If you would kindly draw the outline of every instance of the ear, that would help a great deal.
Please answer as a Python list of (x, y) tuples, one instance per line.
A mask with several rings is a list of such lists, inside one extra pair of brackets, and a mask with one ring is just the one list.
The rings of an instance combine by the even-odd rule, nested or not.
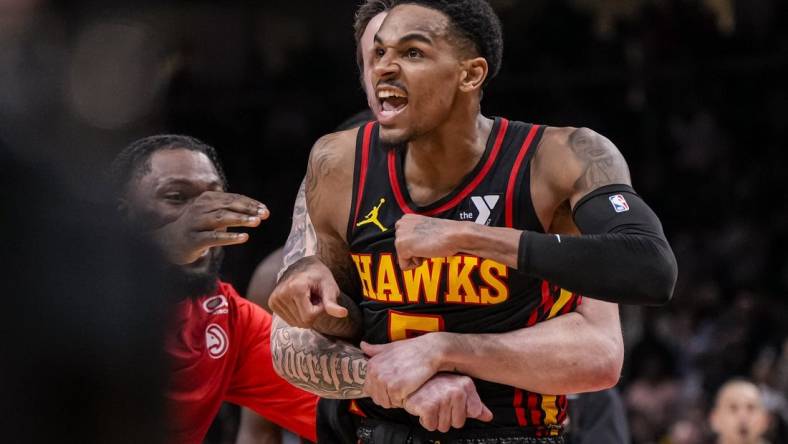
[(476, 90), (480, 90), (488, 74), (488, 63), (482, 56), (462, 61), (462, 70), (460, 82), (460, 90), (464, 92), (471, 92)]
[(718, 414), (716, 406), (715, 406), (708, 416), (708, 421), (710, 428), (714, 433), (718, 433), (720, 432), (719, 425), (719, 421)]

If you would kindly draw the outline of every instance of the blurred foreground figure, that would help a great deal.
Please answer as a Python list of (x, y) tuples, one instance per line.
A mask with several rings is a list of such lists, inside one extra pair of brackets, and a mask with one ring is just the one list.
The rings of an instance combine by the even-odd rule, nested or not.
[(710, 414), (710, 425), (716, 436), (716, 443), (721, 444), (758, 444), (765, 443), (763, 436), (768, 428), (768, 415), (763, 403), (761, 393), (757, 386), (747, 380), (732, 380), (723, 385), (718, 392), (713, 409)]
[(166, 377), (166, 363), (162, 349), (165, 321), (170, 308), (171, 289), (162, 278), (162, 265), (156, 249), (130, 236), (114, 215), (114, 209), (83, 201), (70, 193), (58, 180), (61, 171), (36, 165), (34, 169), (9, 157), (0, 145), (0, 185), (3, 207), (0, 225), (7, 236), (0, 251), (4, 287), (3, 354), (0, 365), (0, 442), (8, 443), (164, 443), (164, 400), (162, 394)]
[(268, 209), (262, 204), (245, 196), (225, 192), (226, 180), (214, 149), (195, 139), (183, 136), (153, 136), (136, 141), (119, 154), (113, 165), (113, 174), (119, 199), (119, 207), (134, 228), (149, 235), (162, 249), (170, 264), (168, 273), (182, 288), (166, 338), (166, 351), (172, 366), (167, 394), (171, 421), (167, 426), (170, 442), (196, 443), (202, 441), (223, 400), (248, 407), (279, 425), (310, 439), (315, 439), (315, 413), (316, 397), (290, 385), (276, 375), (272, 366), (269, 341), (271, 316), (256, 305), (240, 297), (231, 285), (220, 281), (218, 275), (222, 258), (222, 246), (245, 243), (249, 234), (228, 232), (230, 227), (255, 227), (268, 217)]

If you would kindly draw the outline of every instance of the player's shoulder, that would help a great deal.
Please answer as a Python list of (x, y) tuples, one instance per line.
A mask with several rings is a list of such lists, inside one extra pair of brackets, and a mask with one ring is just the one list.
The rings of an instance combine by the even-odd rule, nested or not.
[(604, 137), (593, 129), (586, 127), (577, 127), (567, 126), (563, 127), (549, 126), (545, 126), (544, 134), (542, 138), (542, 145), (550, 148), (570, 150), (573, 144), (582, 143), (587, 143), (598, 137)]
[(310, 155), (310, 162), (322, 168), (331, 168), (344, 167), (354, 162), (356, 141), (359, 128), (352, 128), (327, 134), (319, 138), (313, 146)]
[(630, 183), (628, 166), (622, 154), (612, 141), (598, 132), (586, 127), (546, 127), (535, 160), (535, 167), (539, 172), (541, 178), (546, 180), (556, 189), (567, 191), (573, 196), (588, 192), (601, 186), (614, 183)]
[(562, 127), (546, 126), (540, 143), (540, 147), (537, 156), (544, 160), (561, 163), (570, 162), (570, 166), (576, 163), (581, 166), (595, 160), (613, 157), (623, 160), (622, 154), (611, 140), (593, 129), (585, 127)]

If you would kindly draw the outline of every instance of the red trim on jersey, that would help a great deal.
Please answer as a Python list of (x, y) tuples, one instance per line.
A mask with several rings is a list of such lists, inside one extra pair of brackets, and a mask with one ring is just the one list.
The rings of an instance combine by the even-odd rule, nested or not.
[(396, 161), (394, 149), (391, 149), (388, 154), (388, 170), (390, 185), (396, 200), (403, 213), (408, 214), (415, 213), (407, 204), (400, 188), (397, 178), (396, 169), (395, 165)]
[[(457, 205), (471, 193), (482, 181), (492, 167), (498, 155), (508, 127), (509, 122), (506, 118), (501, 118), (499, 127), (493, 147), (489, 156), (483, 167), (472, 181), (459, 193), (449, 201), (439, 207), (418, 214), (427, 216), (434, 216), (450, 209)], [(396, 200), (402, 211), (407, 214), (416, 213), (407, 203), (403, 195), (396, 172), (396, 158), (394, 150), (390, 150), (388, 154), (388, 168), (391, 187)]]
[(577, 301), (579, 296), (575, 293), (572, 293), (572, 301), (568, 301), (566, 305), (561, 309), (560, 314), (566, 314), (570, 312), (575, 310), (577, 307)]
[(523, 160), (530, 148), (539, 127), (539, 125), (533, 125), (527, 135), (513, 166), (508, 183), (506, 194), (505, 219), (506, 226), (513, 229), (513, 213), (512, 209), (513, 205), (514, 191), (517, 176)]
[(529, 391), (527, 399), (527, 406), (529, 411), (531, 415), (531, 424), (535, 425), (540, 424), (541, 418), (541, 410), (537, 408), (538, 405), (537, 394), (530, 392)]
[(359, 176), (359, 183), (357, 192), (356, 205), (353, 222), (353, 227), (357, 222), (358, 216), (362, 200), (368, 166), (369, 150), (370, 146), (371, 132), (375, 122), (370, 122), (365, 125), (362, 144), (360, 169)]
[(556, 398), (556, 406), (558, 413), (556, 422), (560, 425), (566, 420), (567, 412), (567, 406), (566, 404), (567, 400), (565, 395), (558, 395)]
[[(536, 307), (532, 311), (526, 323), (526, 327), (530, 327), (536, 324), (539, 319), (539, 313), (541, 308), (546, 306), (552, 299), (550, 292), (549, 284), (547, 281), (543, 280), (540, 285), (541, 289), (541, 299), (540, 304)], [(543, 314), (545, 313), (545, 310), (542, 310)], [(541, 317), (545, 317), (544, 315)]]
[(513, 405), (515, 408), (516, 417), (519, 425), (521, 426), (525, 426), (527, 425), (524, 408), (522, 407), (523, 399), (523, 394), (521, 389), (515, 388), (513, 403)]

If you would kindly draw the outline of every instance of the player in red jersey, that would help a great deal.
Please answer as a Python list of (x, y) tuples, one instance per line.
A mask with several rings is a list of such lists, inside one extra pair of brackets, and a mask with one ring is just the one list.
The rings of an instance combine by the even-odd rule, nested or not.
[(149, 235), (159, 244), (171, 264), (170, 273), (184, 291), (176, 305), (165, 345), (172, 367), (167, 397), (169, 409), (169, 441), (179, 443), (200, 443), (222, 403), (226, 401), (248, 407), (277, 424), (311, 440), (315, 440), (315, 415), (316, 397), (289, 384), (276, 374), (272, 366), (269, 341), (272, 317), (258, 306), (240, 297), (230, 284), (219, 281), (218, 273), (221, 263), (223, 246), (240, 244), (248, 240), (248, 234), (228, 232), (229, 227), (256, 227), (269, 215), (264, 205), (250, 198), (225, 191), (225, 177), (214, 149), (192, 137), (163, 135), (144, 138), (131, 144), (118, 155), (113, 164), (113, 179), (117, 184), (120, 208), (133, 228)]

